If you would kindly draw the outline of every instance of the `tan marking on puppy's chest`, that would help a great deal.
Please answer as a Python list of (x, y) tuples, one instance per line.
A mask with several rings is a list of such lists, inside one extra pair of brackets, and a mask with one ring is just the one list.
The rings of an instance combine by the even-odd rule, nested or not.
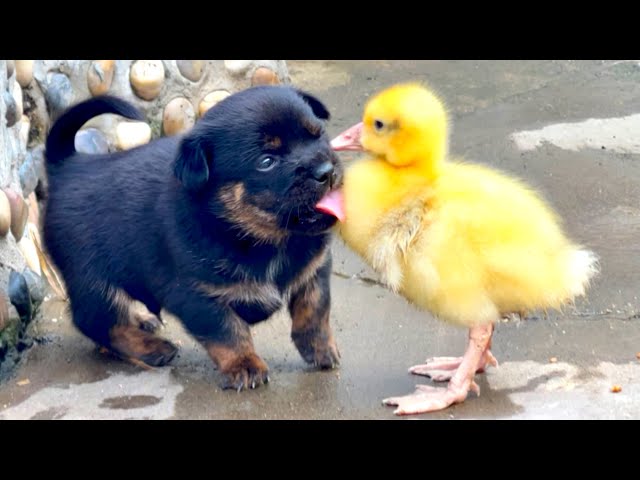
[(196, 288), (207, 295), (218, 298), (227, 304), (236, 301), (247, 303), (259, 303), (266, 307), (276, 308), (280, 306), (283, 301), (287, 302), (291, 295), (310, 282), (317, 272), (325, 263), (329, 250), (329, 245), (307, 264), (304, 268), (286, 287), (285, 291), (281, 294), (274, 281), (276, 276), (282, 268), (282, 259), (276, 258), (270, 262), (268, 269), (268, 279), (265, 283), (248, 280), (228, 285), (215, 285), (204, 282), (197, 283)]
[(215, 285), (204, 282), (199, 282), (195, 287), (200, 291), (209, 296), (217, 298), (228, 304), (237, 301), (245, 303), (259, 303), (266, 307), (276, 308), (280, 306), (282, 301), (282, 296), (274, 284), (270, 283), (263, 283), (252, 281), (246, 281), (229, 285)]

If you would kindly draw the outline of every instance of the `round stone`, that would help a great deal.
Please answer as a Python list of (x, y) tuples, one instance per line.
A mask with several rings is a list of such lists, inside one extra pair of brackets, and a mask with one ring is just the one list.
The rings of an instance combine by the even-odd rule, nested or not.
[(10, 216), (11, 220), (10, 225), (10, 229), (17, 243), (22, 238), (28, 218), (28, 207), (22, 196), (11, 189), (7, 188), (3, 190), (10, 204)]
[[(39, 220), (39, 206), (37, 198), (35, 192), (33, 192), (27, 197), (26, 201), (28, 206), (28, 219), (27, 228), (40, 225)], [(36, 233), (39, 242), (39, 232), (37, 226), (34, 230), (30, 231), (30, 233)]]
[(222, 100), (230, 95), (230, 92), (223, 90), (217, 90), (209, 93), (203, 98), (199, 105), (198, 112), (200, 118), (212, 107)]
[(27, 146), (29, 138), (30, 126), (30, 120), (27, 116), (23, 114), (21, 120), (20, 126), (19, 135), (20, 140), (25, 147)]
[(252, 77), (252, 86), (263, 85), (275, 85), (280, 83), (277, 74), (272, 70), (266, 67), (258, 67), (255, 71)]
[(20, 183), (22, 188), (23, 196), (28, 196), (34, 191), (37, 184), (38, 180), (32, 156), (30, 152), (26, 156), (25, 160), (19, 169), (19, 177)]
[(119, 150), (127, 150), (148, 143), (151, 138), (151, 129), (149, 125), (144, 122), (125, 122), (123, 121), (116, 126), (116, 143)]
[(93, 96), (103, 95), (107, 93), (111, 86), (113, 80), (115, 69), (115, 60), (96, 60), (91, 63), (87, 72), (87, 82), (89, 90)]
[(163, 113), (163, 130), (165, 135), (169, 136), (178, 134), (193, 127), (195, 123), (195, 113), (192, 104), (185, 98), (180, 97), (172, 99), (166, 106)]
[(161, 60), (138, 60), (132, 64), (130, 71), (130, 81), (133, 89), (137, 96), (145, 100), (151, 100), (157, 97), (161, 90), (164, 80), (165, 73), (163, 64)]
[(38, 192), (39, 188), (44, 188), (45, 193), (46, 191), (47, 180), (46, 173), (44, 157), (44, 145), (40, 145), (29, 151), (31, 155), (38, 181), (36, 188), (36, 193), (39, 197), (42, 192)]
[(9, 303), (7, 297), (5, 293), (0, 291), (0, 332), (2, 332), (9, 322)]
[(25, 235), (17, 244), (18, 248), (19, 249), (29, 268), (39, 275), (41, 275), (41, 269), (39, 261), (39, 257), (35, 245), (33, 241), (29, 236)]
[(46, 293), (44, 280), (41, 275), (29, 268), (25, 268), (22, 273), (26, 281), (34, 307), (38, 307), (43, 301)]
[(29, 290), (27, 283), (23, 275), (13, 270), (9, 274), (8, 291), (8, 295), (11, 302), (15, 307), (22, 321), (27, 322), (31, 320), (33, 312), (33, 307)]
[(33, 79), (33, 68), (34, 60), (16, 60), (15, 62), (16, 78), (21, 87), (26, 88), (30, 84)]
[(72, 85), (68, 77), (61, 73), (50, 73), (47, 74), (46, 80), (45, 95), (51, 118), (55, 118), (70, 106), (74, 99), (74, 94)]
[(75, 136), (74, 143), (76, 151), (88, 154), (104, 154), (109, 153), (109, 144), (105, 135), (97, 128), (87, 128), (77, 132)]
[(182, 76), (186, 78), (191, 81), (196, 82), (200, 80), (204, 71), (205, 61), (201, 60), (176, 60), (176, 64)]
[(11, 222), (11, 207), (7, 196), (2, 189), (0, 192), (0, 237), (5, 237), (8, 233), (10, 228)]
[(13, 97), (15, 104), (16, 120), (20, 120), (23, 114), (23, 102), (22, 89), (18, 83), (14, 81), (13, 87), (11, 93)]
[(6, 106), (6, 113), (5, 115), (7, 123), (7, 127), (12, 127), (16, 123), (18, 119), (17, 110), (17, 105), (13, 95), (9, 92), (5, 90), (3, 94), (3, 99)]
[(249, 68), (253, 62), (253, 60), (224, 60), (224, 64), (226, 69), (231, 73), (237, 75), (246, 72)]

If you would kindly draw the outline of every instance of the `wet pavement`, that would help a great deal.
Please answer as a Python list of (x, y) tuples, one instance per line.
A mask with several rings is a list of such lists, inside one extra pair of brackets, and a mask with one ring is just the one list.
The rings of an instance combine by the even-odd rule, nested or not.
[[(593, 284), (588, 298), (563, 312), (533, 315), (524, 322), (516, 319), (498, 324), (492, 348), (501, 365), (477, 377), (482, 396), (470, 394), (466, 402), (441, 412), (399, 418), (380, 403), (384, 397), (410, 393), (416, 383), (430, 384), (427, 378), (410, 375), (406, 369), (430, 356), (462, 354), (467, 332), (434, 319), (378, 285), (374, 274), (336, 239), (334, 243), (334, 260), (332, 321), (342, 356), (340, 369), (318, 372), (304, 363), (289, 338), (289, 318), (283, 312), (253, 329), (257, 351), (271, 367), (271, 383), (252, 392), (221, 391), (218, 377), (203, 349), (170, 317), (164, 335), (180, 344), (181, 351), (170, 367), (146, 371), (99, 353), (92, 343), (73, 330), (64, 302), (53, 298), (45, 303), (35, 333), (44, 340), (31, 348), (14, 375), (0, 383), (0, 419), (540, 419), (640, 419), (640, 301), (640, 61), (290, 61), (289, 66), (293, 82), (319, 96), (332, 111), (331, 136), (358, 121), (367, 96), (399, 80), (426, 80), (446, 101), (453, 124), (450, 143), (452, 154), (499, 167), (526, 180), (542, 192), (563, 217), (571, 237), (600, 254), (602, 273)], [(615, 384), (623, 388), (618, 394), (610, 391)]]

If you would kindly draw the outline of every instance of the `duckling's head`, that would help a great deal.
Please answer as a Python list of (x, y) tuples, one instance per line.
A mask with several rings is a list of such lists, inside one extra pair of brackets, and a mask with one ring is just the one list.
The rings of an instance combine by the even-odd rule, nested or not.
[(447, 128), (447, 116), (442, 102), (427, 88), (417, 83), (395, 85), (382, 91), (371, 98), (366, 104), (362, 122), (343, 133), (332, 142), (334, 150), (348, 150), (363, 149), (397, 167), (412, 166), (428, 169), (436, 169), (445, 157), (447, 152), (448, 133)]

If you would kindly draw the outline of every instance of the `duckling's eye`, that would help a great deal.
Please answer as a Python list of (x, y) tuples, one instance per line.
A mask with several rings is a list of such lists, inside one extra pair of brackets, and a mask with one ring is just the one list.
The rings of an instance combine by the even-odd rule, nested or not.
[(379, 120), (375, 120), (374, 123), (374, 127), (376, 131), (380, 131), (384, 128), (384, 124), (383, 122)]
[(269, 156), (265, 157), (258, 161), (257, 168), (260, 171), (266, 172), (272, 169), (276, 166), (278, 162), (276, 158)]

